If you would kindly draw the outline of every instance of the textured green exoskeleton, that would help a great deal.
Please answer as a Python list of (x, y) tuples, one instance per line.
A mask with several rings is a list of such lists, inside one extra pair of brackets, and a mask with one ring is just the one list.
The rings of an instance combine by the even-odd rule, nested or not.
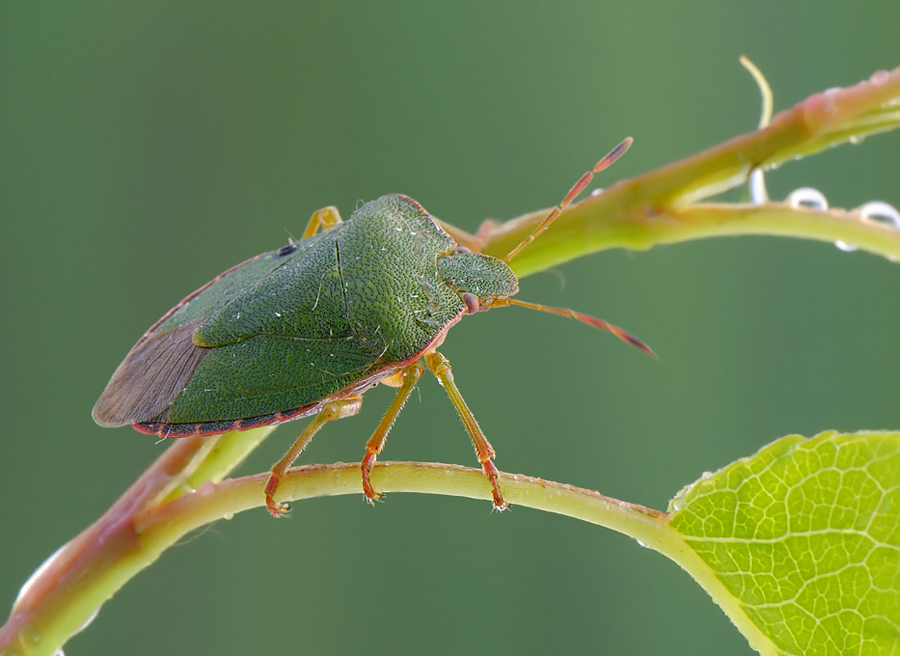
[[(303, 239), (235, 266), (181, 302), (145, 333), (115, 372), (93, 410), (93, 418), (102, 426), (134, 425), (137, 430), (165, 437), (218, 434), (316, 415), (286, 455), (274, 466), (266, 491), (268, 510), (277, 517), (286, 508), (273, 500), (281, 475), (325, 422), (357, 413), (363, 392), (379, 383), (399, 387), (396, 398), (368, 443), (362, 467), (364, 493), (370, 500), (377, 497), (368, 475), (396, 417), (427, 366), (438, 377), (460, 415), (492, 486), (495, 508), (505, 508), (492, 461), (495, 453), (457, 390), (448, 361), (435, 350), (443, 341), (449, 328), (465, 314), (511, 304), (552, 311), (609, 330), (647, 351), (641, 342), (605, 322), (569, 311), (509, 300), (518, 290), (517, 279), (505, 261), (459, 247), (419, 203), (403, 195), (388, 195), (363, 205), (344, 223), (333, 207), (314, 213)], [(521, 247), (556, 218), (552, 214)], [(582, 189), (573, 189), (556, 214)]]

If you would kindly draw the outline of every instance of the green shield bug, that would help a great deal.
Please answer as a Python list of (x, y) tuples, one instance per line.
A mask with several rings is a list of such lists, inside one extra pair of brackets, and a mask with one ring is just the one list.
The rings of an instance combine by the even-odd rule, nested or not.
[(416, 201), (401, 195), (388, 195), (360, 206), (345, 223), (333, 206), (315, 212), (301, 239), (233, 267), (180, 302), (145, 333), (116, 370), (91, 413), (98, 424), (111, 427), (132, 424), (138, 431), (166, 438), (214, 434), (313, 417), (284, 457), (273, 466), (265, 492), (268, 511), (278, 518), (288, 507), (274, 500), (281, 477), (324, 423), (358, 413), (364, 392), (380, 383), (398, 388), (396, 396), (368, 442), (361, 466), (363, 492), (369, 501), (379, 498), (370, 481), (370, 472), (396, 418), (427, 366), (441, 383), (462, 420), (492, 490), (494, 509), (506, 509), (493, 459), (495, 452), (456, 387), (448, 360), (437, 351), (451, 326), (466, 314), (513, 305), (559, 314), (610, 332), (651, 355), (643, 342), (609, 323), (568, 309), (547, 307), (510, 298), (518, 292), (518, 281), (507, 263), (536, 238), (588, 185), (594, 174), (612, 164), (632, 144), (629, 137), (581, 177), (555, 209), (503, 260), (461, 248)]

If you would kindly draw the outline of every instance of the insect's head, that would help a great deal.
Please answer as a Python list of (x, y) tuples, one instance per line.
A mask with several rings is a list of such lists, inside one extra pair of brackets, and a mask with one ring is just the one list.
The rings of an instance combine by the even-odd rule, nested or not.
[(481, 253), (474, 253), (463, 247), (457, 247), (450, 253), (440, 256), (437, 261), (438, 272), (444, 282), (457, 293), (466, 305), (469, 314), (473, 314), (480, 309), (488, 309), (496, 299), (510, 297), (518, 292), (518, 280), (508, 265), (501, 260)]

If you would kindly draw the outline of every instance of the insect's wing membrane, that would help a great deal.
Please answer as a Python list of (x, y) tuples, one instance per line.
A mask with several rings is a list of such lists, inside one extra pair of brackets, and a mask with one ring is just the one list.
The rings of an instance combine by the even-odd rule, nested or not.
[(101, 426), (110, 427), (155, 420), (165, 413), (186, 384), (206, 354), (204, 349), (196, 346), (192, 340), (195, 324), (186, 324), (169, 331), (149, 334), (136, 345), (114, 373), (92, 412), (94, 420)]

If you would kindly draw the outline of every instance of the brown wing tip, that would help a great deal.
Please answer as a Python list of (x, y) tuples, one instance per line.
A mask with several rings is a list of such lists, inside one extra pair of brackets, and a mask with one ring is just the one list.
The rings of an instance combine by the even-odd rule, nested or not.
[(194, 344), (192, 337), (197, 325), (191, 322), (170, 331), (152, 333), (136, 345), (115, 371), (92, 411), (92, 417), (97, 424), (104, 427), (114, 427), (130, 424), (165, 421), (169, 409), (209, 350)]
[(113, 395), (107, 394), (107, 390), (105, 390), (93, 408), (91, 414), (94, 421), (101, 427), (117, 427), (131, 423), (128, 418), (116, 412), (117, 408)]

